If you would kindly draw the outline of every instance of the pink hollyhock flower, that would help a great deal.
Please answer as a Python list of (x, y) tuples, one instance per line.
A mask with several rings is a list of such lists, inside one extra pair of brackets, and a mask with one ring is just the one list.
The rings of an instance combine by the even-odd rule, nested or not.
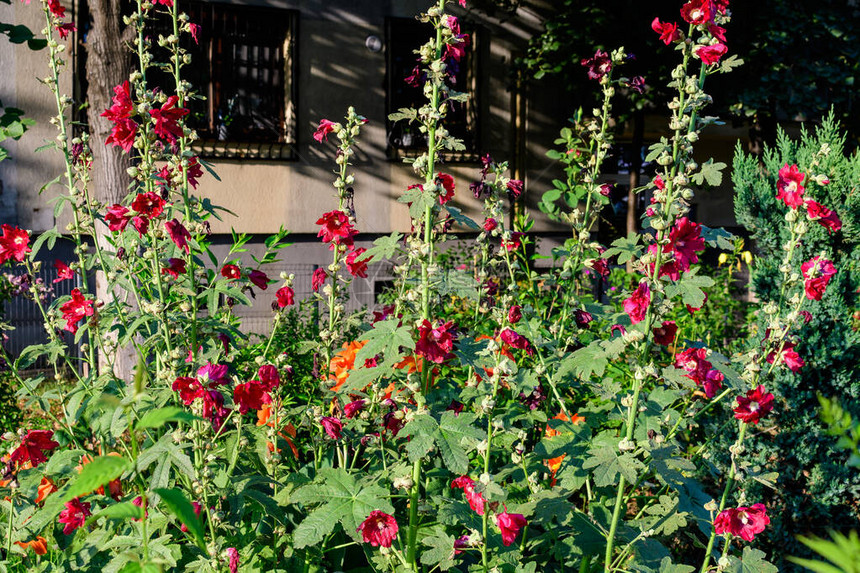
[(809, 199), (805, 202), (809, 219), (816, 221), (831, 232), (840, 230), (843, 227), (841, 221), (836, 213), (832, 210), (827, 208), (813, 200)]
[(247, 276), (250, 282), (262, 290), (267, 290), (268, 286), (269, 279), (267, 275), (263, 272), (258, 270), (251, 270)]
[(653, 31), (660, 35), (660, 39), (666, 45), (682, 40), (682, 33), (678, 30), (678, 25), (675, 23), (661, 23), (659, 18), (655, 17), (651, 25)]
[(630, 317), (632, 324), (636, 324), (644, 320), (651, 301), (650, 289), (646, 281), (642, 281), (630, 297), (625, 300), (623, 304), (625, 311)]
[(440, 194), (439, 199), (440, 205), (444, 205), (453, 198), (455, 190), (455, 182), (452, 175), (445, 173), (437, 173), (436, 184), (442, 187), (444, 194)]
[(460, 28), (458, 19), (454, 16), (448, 16), (444, 23), (445, 26), (450, 29), (455, 36), (460, 34)]
[(452, 489), (462, 489), (470, 506), (471, 509), (481, 516), (484, 516), (486, 501), (480, 492), (475, 491), (475, 482), (467, 476), (462, 476), (453, 480), (451, 485)]
[(713, 23), (708, 25), (708, 30), (713, 37), (717, 39), (721, 43), (726, 43), (726, 30), (720, 26)]
[(77, 31), (76, 27), (73, 23), (69, 22), (56, 25), (55, 28), (60, 36), (61, 40), (65, 40), (71, 32)]
[(459, 0), (459, 5), (464, 8), (466, 7), (466, 0)]
[(576, 324), (579, 328), (588, 328), (589, 324), (593, 321), (593, 316), (588, 312), (584, 310), (580, 309), (576, 309), (574, 313), (574, 320)]
[(48, 6), (50, 11), (56, 18), (60, 19), (65, 16), (65, 8), (61, 5), (59, 0), (48, 0)]
[(154, 219), (163, 213), (165, 202), (159, 195), (153, 192), (148, 192), (144, 193), (139, 193), (133, 201), (131, 205), (132, 209), (140, 215), (150, 219)]
[(691, 24), (696, 25), (706, 24), (714, 19), (717, 10), (715, 5), (709, 0), (692, 0), (681, 8), (681, 15), (684, 20)]
[(453, 328), (454, 322), (450, 321), (443, 323), (436, 327), (433, 327), (429, 320), (425, 319), (419, 329), (419, 339), (416, 343), (415, 350), (417, 354), (434, 363), (441, 363), (450, 357), (453, 349), (454, 337)]
[(78, 323), (82, 320), (94, 314), (93, 301), (85, 298), (79, 289), (76, 288), (71, 291), (71, 299), (60, 306), (60, 310), (62, 313), (62, 317), (66, 322), (65, 329), (75, 334), (78, 329)]
[(778, 175), (777, 190), (777, 198), (783, 200), (787, 206), (793, 209), (800, 207), (803, 203), (803, 194), (805, 189), (802, 185), (805, 177), (804, 173), (800, 172), (797, 165), (790, 166), (786, 163), (779, 171)]
[(343, 409), (345, 417), (350, 419), (359, 413), (363, 409), (365, 404), (365, 400), (360, 399), (347, 403)]
[(803, 310), (799, 312), (799, 315), (804, 318), (804, 323), (807, 324), (811, 321), (813, 317), (811, 313), (809, 311)]
[(353, 277), (367, 278), (367, 271), (369, 258), (360, 259), (361, 255), (367, 250), (364, 248), (358, 248), (348, 254), (345, 260), (345, 263), (348, 271)]
[(515, 540), (518, 535), (520, 530), (527, 525), (527, 521), (523, 515), (519, 514), (510, 514), (506, 511), (495, 515), (495, 520), (497, 525), (501, 531), (503, 546), (510, 546)]
[(21, 444), (11, 453), (9, 459), (11, 463), (21, 464), (29, 461), (33, 468), (48, 460), (43, 452), (49, 452), (58, 447), (59, 443), (53, 440), (53, 431), (49, 430), (29, 430), (26, 435), (22, 438)]
[(86, 520), (91, 514), (90, 509), (91, 505), (87, 502), (81, 502), (79, 498), (75, 498), (65, 504), (65, 509), (59, 513), (58, 523), (65, 524), (63, 531), (64, 535), (68, 535), (85, 524)]
[(228, 566), (230, 573), (238, 573), (238, 570), (240, 559), (239, 553), (236, 548), (230, 547), (225, 550), (228, 560)]
[(227, 384), (230, 382), (229, 373), (229, 368), (227, 365), (219, 364), (213, 364), (208, 362), (198, 369), (196, 375), (201, 382), (207, 384), (211, 387), (215, 387)]
[(733, 410), (736, 418), (748, 424), (757, 424), (760, 419), (768, 414), (773, 408), (774, 395), (766, 392), (763, 385), (759, 385), (758, 387), (747, 392), (745, 396), (740, 396), (736, 397), (737, 405)]
[(326, 119), (322, 119), (319, 124), (318, 129), (314, 132), (313, 137), (317, 142), (321, 143), (325, 140), (327, 141), (328, 134), (334, 132), (335, 130), (340, 128), (340, 124), (331, 121)]
[(31, 250), (29, 246), (29, 236), (27, 231), (6, 224), (2, 224), (0, 237), (0, 265), (13, 258), (16, 262), (22, 262), (26, 256)]
[(334, 440), (340, 440), (342, 436), (342, 430), (343, 424), (339, 419), (332, 417), (324, 417), (320, 419), (320, 423), (328, 436)]
[(397, 523), (394, 517), (379, 510), (373, 510), (367, 518), (358, 526), (357, 530), (361, 533), (363, 541), (370, 544), (374, 547), (380, 546), (390, 548), (397, 535), (399, 528)]
[(118, 204), (115, 204), (108, 208), (105, 217), (105, 222), (108, 226), (109, 230), (113, 232), (120, 232), (124, 230), (130, 220), (129, 211), (126, 207)]
[(519, 180), (512, 180), (514, 179), (508, 181), (506, 187), (510, 197), (514, 200), (518, 198), (523, 194), (524, 190), (524, 185), (523, 181)]
[(512, 232), (509, 241), (505, 240), (502, 241), (502, 244), (508, 252), (510, 252), (520, 248), (522, 244), (521, 239), (526, 233), (521, 232)]
[(459, 34), (454, 37), (454, 43), (449, 43), (445, 45), (445, 49), (443, 57), (446, 60), (450, 60), (454, 62), (459, 62), (466, 54), (466, 49), (470, 44), (470, 38), (468, 34)]
[(271, 404), (271, 397), (260, 382), (256, 380), (236, 385), (234, 389), (234, 403), (239, 406), (240, 413), (244, 414), (251, 410), (260, 410), (264, 404)]
[(516, 324), (521, 320), (522, 316), (522, 309), (520, 305), (514, 305), (509, 309), (508, 316), (508, 320), (510, 324)]
[(173, 258), (168, 258), (168, 266), (161, 268), (161, 273), (171, 276), (173, 279), (177, 279), (180, 274), (186, 274), (187, 271), (185, 262), (183, 259)]
[[(144, 504), (142, 496), (137, 496), (132, 500), (132, 504), (144, 510), (144, 518), (148, 517), (148, 510), (144, 505), (148, 505), (148, 501)], [(134, 521), (139, 521), (141, 520), (135, 517)]]
[(228, 279), (236, 279), (241, 278), (241, 271), (237, 265), (231, 264), (227, 264), (223, 266), (220, 272), (222, 276)]
[(332, 244), (329, 250), (333, 249), (335, 244), (342, 244), (352, 248), (353, 242), (353, 238), (357, 233), (346, 214), (338, 209), (324, 214), (315, 224), (322, 225), (318, 235), (324, 242)]
[(133, 102), (131, 98), (129, 83), (126, 79), (124, 83), (114, 87), (114, 94), (111, 107), (104, 111), (100, 115), (115, 123), (121, 120), (129, 118), (134, 108)]
[(324, 267), (320, 267), (313, 271), (312, 278), (312, 289), (314, 292), (318, 292), (319, 288), (322, 287), (325, 282), (328, 275)]
[(697, 385), (702, 386), (707, 398), (713, 398), (722, 386), (724, 376), (720, 371), (713, 368), (711, 363), (707, 359), (708, 350), (704, 348), (691, 348), (683, 351), (676, 356), (675, 361), (675, 367), (684, 370), (689, 374), (684, 375), (694, 381)]
[(145, 217), (136, 216), (131, 219), (132, 225), (137, 231), (141, 237), (148, 232), (149, 224), (149, 219)]
[(295, 301), (294, 298), (294, 292), (292, 288), (285, 286), (280, 288), (276, 293), (277, 304), (279, 308), (284, 308), (284, 307), (293, 305)]
[(149, 111), (150, 115), (155, 119), (154, 131), (156, 135), (172, 143), (184, 135), (183, 129), (178, 123), (180, 119), (189, 113), (187, 109), (176, 107), (179, 100), (177, 95), (171, 95), (160, 109), (153, 109)]
[(64, 280), (71, 279), (75, 278), (75, 274), (70, 267), (61, 260), (57, 259), (54, 263), (54, 266), (57, 271), (58, 278), (54, 279), (51, 283), (58, 283)]
[(412, 87), (419, 87), (423, 82), (424, 74), (419, 66), (415, 66), (412, 71), (410, 75), (404, 78), (406, 84)]
[(720, 60), (728, 51), (727, 46), (721, 43), (707, 46), (702, 46), (695, 50), (695, 54), (701, 59), (704, 64), (709, 65), (717, 64)]
[(190, 247), (187, 240), (191, 238), (190, 232), (175, 218), (165, 222), (165, 227), (171, 239), (180, 250), (184, 250), (186, 253), (190, 253)]
[(713, 398), (723, 387), (724, 375), (718, 369), (710, 369), (706, 374), (704, 381), (701, 383), (706, 396), (709, 399)]
[(610, 327), (610, 333), (611, 337), (617, 330), (622, 336), (627, 332), (625, 327), (624, 326), (619, 324), (615, 324)]
[(199, 34), (201, 30), (201, 26), (197, 24), (193, 23), (189, 23), (188, 26), (189, 31), (195, 44), (199, 44)]
[(675, 321), (664, 321), (662, 325), (653, 329), (654, 341), (657, 344), (665, 346), (669, 346), (674, 343), (678, 328)]
[(612, 63), (609, 54), (601, 50), (597, 50), (593, 57), (580, 60), (582, 65), (588, 68), (587, 74), (589, 79), (596, 80), (602, 79), (605, 75), (611, 71), (612, 67)]
[[(613, 188), (613, 184), (605, 183), (599, 186), (599, 192), (602, 196), (607, 197), (611, 195)], [(639, 93), (643, 93), (635, 87), (633, 88)], [(635, 81), (638, 78), (634, 78)], [(633, 84), (627, 84), (632, 85)]]
[(657, 174), (653, 181), (653, 182), (655, 186), (658, 190), (665, 190), (665, 183), (660, 174)]
[(263, 387), (268, 391), (274, 390), (280, 385), (281, 381), (279, 374), (276, 367), (269, 364), (260, 366), (258, 370), (258, 378)]
[(188, 159), (187, 174), (187, 179), (192, 188), (197, 189), (199, 180), (203, 175), (203, 170), (199, 162), (199, 158), (195, 156)]
[(788, 341), (783, 341), (781, 349), (778, 354), (776, 350), (769, 353), (767, 357), (767, 362), (772, 364), (776, 361), (781, 361), (793, 372), (797, 374), (805, 364), (805, 362), (795, 350), (795, 343)]
[(105, 141), (105, 145), (114, 145), (119, 147), (127, 153), (130, 152), (134, 144), (138, 126), (133, 120), (127, 118), (116, 121)]
[(830, 280), (837, 272), (833, 263), (829, 260), (817, 256), (801, 265), (802, 274), (805, 280), (804, 285), (805, 293), (808, 299), (813, 300), (820, 301)]
[(498, 222), (493, 218), (487, 218), (484, 222), (483, 227), (488, 234), (498, 227)]
[(746, 541), (751, 542), (756, 534), (761, 533), (770, 522), (764, 504), (758, 503), (750, 507), (742, 507), (726, 509), (718, 515), (714, 521), (715, 533), (720, 534), (729, 534), (740, 537)]
[(674, 260), (683, 271), (688, 271), (691, 264), (697, 263), (699, 259), (697, 253), (705, 251), (705, 240), (701, 236), (701, 226), (685, 217), (681, 217), (670, 231), (669, 238), (671, 247), (675, 254)]
[(531, 355), (534, 352), (527, 338), (524, 336), (511, 329), (507, 328), (501, 331), (500, 336), (501, 341), (507, 345), (513, 348), (525, 350)]

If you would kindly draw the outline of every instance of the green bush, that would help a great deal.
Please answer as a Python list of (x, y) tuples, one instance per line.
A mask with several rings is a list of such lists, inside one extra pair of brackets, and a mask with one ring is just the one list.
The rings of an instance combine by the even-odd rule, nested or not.
[[(786, 211), (776, 194), (777, 174), (782, 165), (796, 163), (803, 172), (826, 177), (828, 183), (820, 185), (806, 183), (806, 196), (834, 209), (843, 223), (842, 231), (831, 233), (816, 224), (796, 250), (794, 266), (824, 252), (838, 270), (822, 300), (809, 306), (813, 318), (801, 333), (797, 349), (806, 363), (798, 374), (777, 370), (772, 389), (783, 407), (775, 408), (775, 424), (771, 431), (756, 431), (749, 446), (763, 466), (780, 474), (775, 491), (759, 485), (748, 490), (750, 500), (768, 496), (773, 525), (767, 532), (774, 555), (809, 555), (809, 551), (795, 539), (797, 535), (821, 535), (832, 529), (846, 531), (857, 523), (860, 476), (845, 465), (848, 454), (837, 447), (837, 439), (827, 434), (819, 419), (817, 394), (839, 398), (845, 409), (856, 418), (860, 413), (860, 333), (853, 327), (853, 315), (857, 311), (860, 250), (860, 197), (856, 188), (860, 177), (860, 155), (845, 155), (845, 139), (832, 116), (813, 132), (803, 131), (800, 141), (792, 141), (781, 131), (774, 147), (766, 149), (761, 160), (737, 149), (734, 164), (733, 181), (736, 192), (735, 208), (739, 222), (752, 233), (760, 255), (752, 272), (753, 289), (762, 300), (779, 298), (781, 247), (788, 238), (781, 223)], [(758, 329), (760, 340), (767, 319), (759, 314), (751, 328)], [(786, 562), (776, 564), (786, 571), (793, 568)]]

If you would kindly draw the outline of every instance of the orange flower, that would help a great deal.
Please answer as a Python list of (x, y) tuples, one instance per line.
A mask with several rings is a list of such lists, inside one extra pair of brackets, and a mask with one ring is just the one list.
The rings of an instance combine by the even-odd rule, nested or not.
[(39, 535), (36, 539), (25, 542), (16, 541), (15, 543), (24, 549), (30, 548), (34, 551), (36, 555), (45, 555), (47, 552), (47, 542), (45, 538)]
[[(551, 459), (545, 460), (545, 464), (550, 471), (552, 477), (551, 482), (552, 487), (556, 484), (556, 475), (566, 454), (561, 454), (563, 455)], [(583, 422), (585, 418), (576, 414), (571, 417), (566, 416), (562, 411), (552, 419), (573, 423), (572, 424), (577, 425)], [(547, 425), (545, 431), (546, 437), (553, 437), (561, 434), (561, 432)]]
[(356, 353), (365, 345), (367, 341), (352, 341), (343, 345), (343, 349), (332, 358), (330, 366), (330, 377), (334, 379), (336, 383), (332, 388), (332, 391), (337, 391), (349, 377), (349, 373), (354, 367)]
[[(285, 436), (280, 430), (277, 434), (286, 441), (292, 451), (295, 458), (298, 459), (299, 454), (297, 448), (294, 443), (290, 438), (295, 438), (297, 434), (296, 430), (292, 423), (289, 423), (280, 429), (287, 433), (290, 437)], [(261, 426), (265, 425), (270, 427), (274, 427), (274, 421), (271, 417), (272, 413), (272, 404), (265, 404), (262, 409), (258, 410), (258, 419), (257, 426)], [(270, 452), (274, 451), (276, 446), (271, 442), (267, 442), (267, 447)]]
[(37, 497), (35, 501), (36, 504), (40, 504), (45, 500), (47, 496), (56, 491), (57, 491), (57, 487), (55, 485), (50, 479), (46, 477), (42, 477), (40, 484), (37, 490)]

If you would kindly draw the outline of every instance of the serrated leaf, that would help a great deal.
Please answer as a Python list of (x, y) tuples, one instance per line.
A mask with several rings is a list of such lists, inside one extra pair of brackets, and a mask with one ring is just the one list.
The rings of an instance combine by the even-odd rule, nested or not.
[(441, 528), (436, 528), (431, 535), (424, 535), (421, 539), (421, 543), (428, 548), (421, 552), (420, 560), (422, 564), (430, 566), (437, 566), (441, 571), (446, 571), (455, 565), (454, 554), (453, 550), (455, 538), (447, 533)]
[(110, 505), (97, 512), (87, 519), (87, 525), (91, 524), (100, 518), (114, 519), (118, 520), (131, 519), (140, 519), (144, 517), (142, 508), (130, 502), (122, 502)]
[(182, 408), (170, 406), (149, 411), (140, 418), (135, 426), (136, 430), (141, 430), (147, 428), (159, 428), (169, 422), (177, 421), (189, 423), (197, 419), (192, 413)]
[(705, 293), (702, 289), (711, 287), (716, 283), (708, 276), (685, 273), (679, 281), (666, 285), (665, 289), (666, 297), (671, 299), (679, 295), (683, 303), (694, 308), (701, 308), (705, 300)]
[(88, 494), (118, 478), (131, 466), (130, 461), (120, 456), (97, 456), (90, 463), (83, 465), (79, 474), (70, 480), (70, 484), (62, 499), (64, 503), (80, 496)]
[(186, 498), (182, 490), (176, 489), (158, 488), (153, 491), (161, 498), (161, 501), (167, 508), (188, 530), (201, 548), (205, 550), (205, 544), (203, 526), (200, 519), (195, 512), (193, 506)]
[(740, 560), (735, 556), (729, 556), (730, 564), (726, 570), (732, 573), (779, 573), (779, 569), (765, 559), (766, 554), (760, 550), (745, 546)]
[(641, 236), (637, 233), (633, 233), (626, 237), (622, 237), (613, 241), (612, 246), (603, 253), (603, 258), (609, 258), (618, 255), (618, 264), (624, 264), (629, 261), (640, 256), (643, 250), (639, 243)]
[(723, 170), (728, 166), (722, 162), (713, 163), (713, 159), (709, 159), (705, 163), (701, 165), (699, 172), (692, 175), (691, 180), (698, 185), (702, 185), (705, 181), (709, 186), (716, 187), (721, 185), (723, 177)]
[(445, 209), (453, 220), (457, 224), (472, 230), (479, 230), (482, 228), (474, 220), (467, 216), (462, 214), (462, 210), (450, 204), (446, 204)]
[(587, 380), (594, 376), (602, 376), (608, 363), (604, 349), (599, 341), (595, 341), (585, 347), (581, 348), (570, 354), (562, 360), (556, 373), (560, 379), (568, 373), (571, 372), (581, 379)]
[(469, 467), (469, 461), (468, 454), (476, 445), (478, 441), (487, 437), (484, 431), (472, 425), (476, 418), (475, 414), (462, 412), (458, 415), (452, 411), (444, 411), (440, 421), (437, 442), (443, 461), (450, 471), (458, 475), (467, 474)]
[(379, 237), (374, 242), (374, 246), (364, 252), (364, 258), (370, 257), (370, 261), (373, 262), (385, 259), (389, 259), (393, 258), (401, 248), (400, 244), (403, 234), (398, 232), (395, 232), (390, 235)]

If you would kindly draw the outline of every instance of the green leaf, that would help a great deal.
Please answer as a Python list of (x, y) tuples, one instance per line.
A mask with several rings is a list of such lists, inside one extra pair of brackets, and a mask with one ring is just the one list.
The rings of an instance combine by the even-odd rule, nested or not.
[(443, 527), (436, 527), (431, 535), (423, 535), (420, 542), (427, 547), (421, 554), (420, 560), (422, 564), (430, 566), (437, 566), (441, 571), (446, 571), (455, 565), (454, 554), (453, 550), (455, 538), (445, 532)]
[(64, 503), (80, 496), (88, 494), (118, 478), (131, 466), (129, 460), (120, 456), (100, 456), (94, 458), (90, 463), (83, 465), (79, 474), (70, 480), (70, 484), (62, 499)]
[(469, 462), (468, 453), (475, 448), (477, 442), (487, 437), (484, 431), (472, 425), (477, 417), (473, 413), (462, 412), (458, 415), (451, 411), (445, 411), (442, 415), (439, 426), (439, 438), (437, 442), (444, 463), (452, 473), (459, 475), (466, 474), (469, 468)]
[(684, 565), (678, 565), (673, 563), (670, 557), (666, 557), (661, 561), (660, 566), (659, 573), (691, 573), (695, 571), (695, 567)]
[(705, 181), (709, 186), (716, 187), (721, 185), (723, 177), (722, 170), (728, 166), (722, 162), (713, 163), (713, 159), (708, 159), (705, 163), (701, 165), (700, 171), (692, 175), (691, 179), (695, 183), (701, 186)]
[(736, 556), (729, 556), (730, 564), (727, 570), (732, 573), (779, 573), (779, 569), (765, 559), (766, 554), (759, 550), (745, 545), (742, 556), (739, 560)]
[(700, 225), (701, 235), (709, 246), (730, 252), (734, 250), (735, 241), (738, 237), (722, 228), (712, 228)]
[(608, 249), (603, 253), (603, 257), (608, 259), (613, 256), (618, 255), (618, 264), (624, 264), (629, 261), (640, 256), (642, 252), (642, 247), (638, 245), (641, 237), (638, 233), (631, 233), (629, 236), (617, 239), (612, 243), (612, 247)]
[(600, 341), (595, 341), (587, 346), (579, 349), (565, 357), (561, 362), (555, 376), (560, 380), (567, 374), (572, 372), (581, 379), (587, 380), (594, 376), (602, 376), (608, 363), (605, 351)]
[(472, 230), (479, 230), (481, 229), (480, 225), (468, 216), (462, 214), (462, 210), (450, 204), (446, 204), (445, 209), (449, 214), (450, 216), (457, 224)]
[(715, 284), (712, 278), (702, 275), (696, 275), (692, 272), (688, 272), (683, 275), (679, 281), (665, 285), (665, 292), (668, 300), (680, 295), (683, 303), (694, 308), (701, 308), (705, 299), (705, 294), (703, 289), (713, 286)]
[(198, 418), (185, 409), (178, 407), (170, 406), (149, 411), (140, 418), (135, 427), (136, 430), (141, 430), (147, 428), (159, 428), (169, 422), (177, 421), (190, 423)]
[(401, 240), (404, 234), (395, 232), (390, 235), (379, 237), (374, 242), (374, 246), (364, 251), (364, 258), (370, 257), (371, 262), (394, 258), (401, 247)]
[(157, 488), (154, 491), (160, 498), (169, 511), (185, 526), (201, 548), (205, 550), (204, 532), (200, 518), (196, 515), (193, 505), (187, 500), (183, 492), (178, 489)]
[(87, 519), (87, 525), (90, 525), (100, 518), (114, 519), (118, 520), (133, 519), (140, 519), (144, 516), (142, 508), (130, 502), (115, 503), (104, 508)]
[(410, 328), (399, 324), (400, 320), (394, 317), (384, 321), (377, 322), (371, 330), (365, 333), (363, 337), (367, 342), (356, 354), (355, 364), (362, 364), (368, 359), (372, 358), (379, 354), (383, 354), (384, 360), (381, 365), (383, 369), (393, 366), (401, 355), (400, 348), (402, 347), (410, 351), (415, 348)]

